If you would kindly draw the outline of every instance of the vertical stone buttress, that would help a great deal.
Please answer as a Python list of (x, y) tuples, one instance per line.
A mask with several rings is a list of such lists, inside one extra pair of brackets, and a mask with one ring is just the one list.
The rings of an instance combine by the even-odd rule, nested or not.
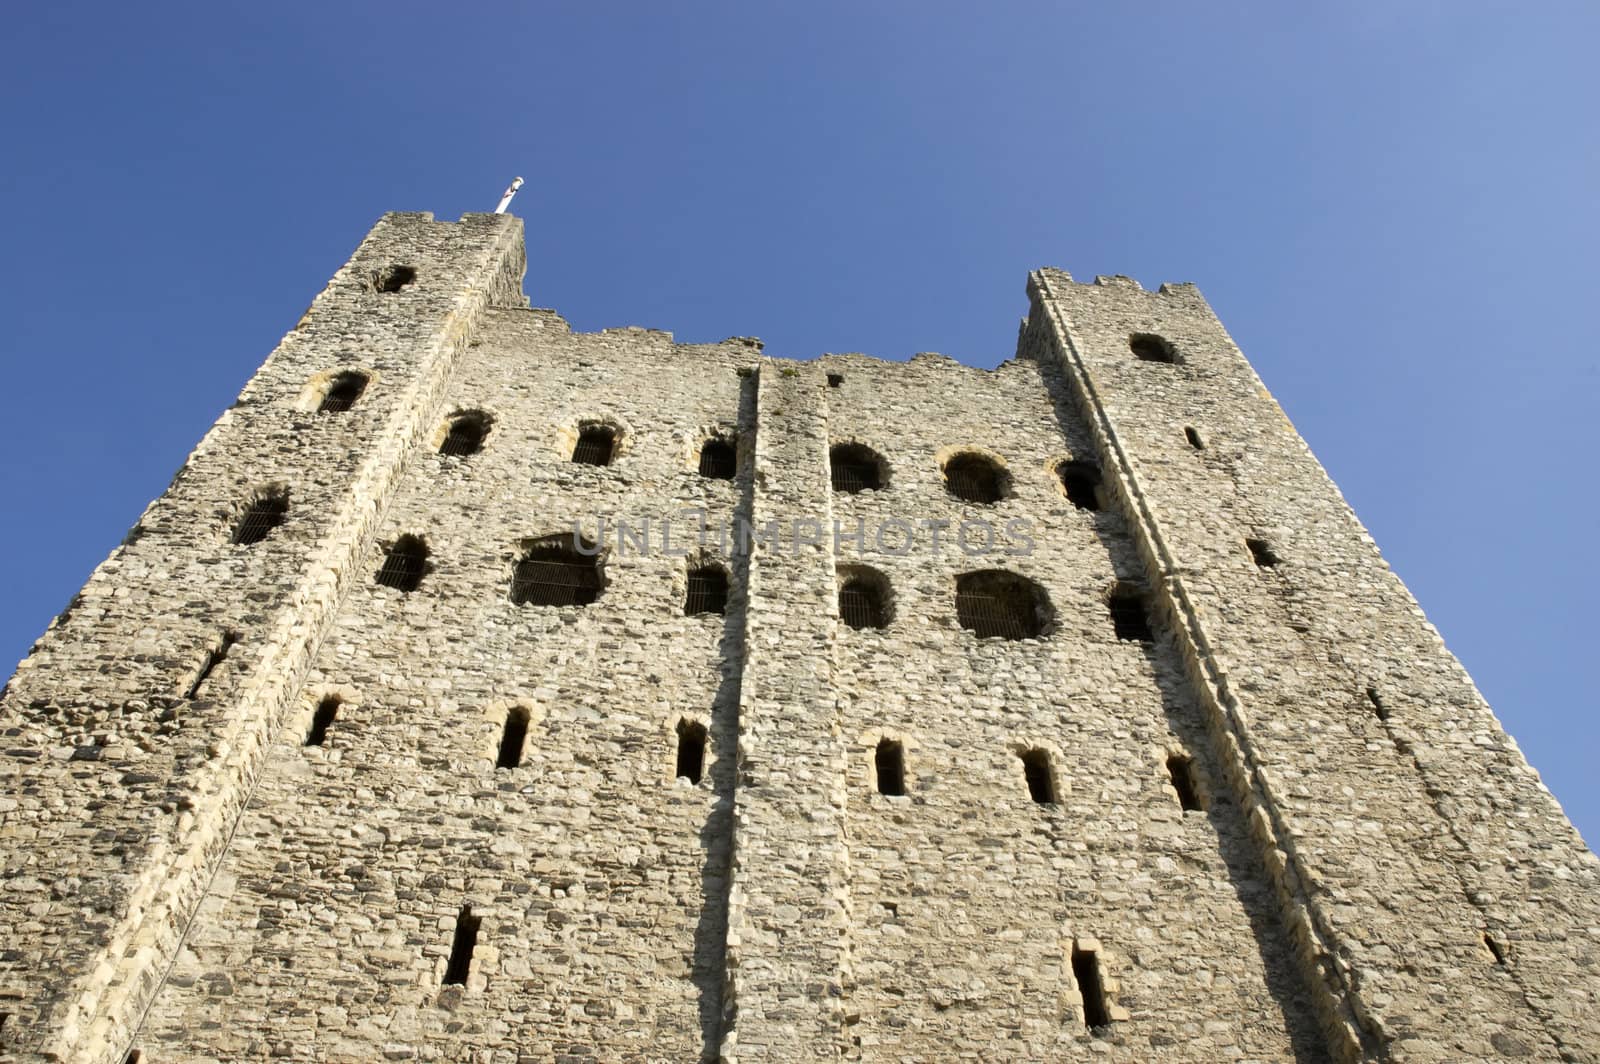
[[(1121, 496), (1165, 621), (1176, 633), (1221, 763), (1252, 826), (1336, 1056), (1345, 1060), (1448, 1061), (1479, 1059), (1600, 1060), (1600, 989), (1592, 966), (1600, 925), (1600, 866), (1508, 736), (1195, 288), (1182, 284), (1151, 293), (1120, 277), (1080, 286), (1059, 270), (1032, 274), (1029, 332), (1061, 366), (1104, 457), (1108, 485)], [(1135, 333), (1156, 333), (1176, 346), (1179, 364), (1141, 361), (1129, 349)], [(1264, 539), (1280, 560), (1268, 568), (1253, 562), (1245, 537)]]
[[(380, 221), (190, 456), (175, 478), (22, 663), (0, 702), (5, 741), (0, 751), (0, 838), (4, 839), (5, 889), (0, 894), (0, 1012), (7, 1015), (0, 1035), (8, 1060), (120, 1061), (178, 948), (262, 769), (263, 753), (293, 705), (309, 661), (351, 580), (405, 459), (439, 415), (435, 405), (487, 306), (524, 305), (522, 223), (508, 216), (469, 215), (452, 225), (423, 214), (389, 214)], [(283, 524), (253, 547), (231, 543), (235, 523), (252, 496), (265, 489), (286, 493), (290, 508)], [(354, 408), (342, 414), (317, 414), (321, 383), (340, 370), (359, 370), (370, 378)], [(413, 267), (416, 279), (392, 292), (379, 291), (384, 270)]]
[(751, 519), (756, 535), (748, 560), (748, 600), (740, 710), (727, 945), (729, 1022), (722, 1041), (727, 1059), (785, 1061), (837, 1059), (842, 1038), (847, 919), (844, 813), (845, 757), (838, 727), (830, 651), (837, 610), (831, 521), (826, 400), (818, 367), (761, 363)]

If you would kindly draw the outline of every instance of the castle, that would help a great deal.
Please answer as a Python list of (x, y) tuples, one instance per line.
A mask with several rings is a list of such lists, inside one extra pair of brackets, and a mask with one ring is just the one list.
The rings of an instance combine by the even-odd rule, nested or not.
[(772, 359), (751, 338), (692, 345), (637, 327), (582, 334), (522, 296), (523, 224), (509, 215), (384, 216), (20, 667), (2, 698), (0, 1055), (25, 1062), (375, 1061), (580, 1062), (659, 1061), (1600, 1061), (1600, 868), (1195, 288), (1035, 271), (1015, 358), (988, 372), (943, 357)]

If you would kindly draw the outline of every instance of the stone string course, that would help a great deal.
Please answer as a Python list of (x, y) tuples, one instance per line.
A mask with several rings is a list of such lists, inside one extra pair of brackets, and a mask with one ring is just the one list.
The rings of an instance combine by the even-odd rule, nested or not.
[[(509, 216), (386, 215), (16, 672), (1, 700), (0, 1060), (110, 1064), (260, 1060), (540, 1062), (685, 1061), (1600, 1061), (1600, 868), (1196, 290), (1035, 271), (1015, 359), (986, 372), (932, 354), (895, 364), (857, 355), (775, 360), (748, 338), (693, 345), (636, 327), (581, 334), (522, 297), (522, 224)], [(654, 524), (648, 549), (602, 537), (603, 593), (588, 607), (513, 605), (507, 587), (526, 544), (607, 517)], [(1027, 577), (1049, 601), (1038, 638), (982, 640), (956, 623), (955, 578), (993, 568)], [(866, 567), (891, 589), (889, 625), (860, 631), (837, 620), (840, 576)], [(995, 504), (965, 503), (945, 490), (940, 463), (972, 450), (1002, 465), (1007, 490)], [(862, 443), (884, 459), (886, 484), (854, 495), (830, 490), (828, 448)], [(374, 581), (387, 548), (408, 534), (427, 544), (427, 573), (410, 593)], [(287, 519), (255, 546), (230, 542), (239, 514), (263, 490), (287, 493)], [(725, 613), (683, 615), (689, 568), (709, 563), (730, 574)], [(1106, 605), (1114, 588), (1140, 594), (1155, 641), (1118, 640)], [(437, 454), (453, 415), (487, 415), (483, 449), (466, 457)], [(1055, 470), (1066, 459), (1099, 467), (1098, 510), (1068, 500)], [(580, 427), (599, 421), (618, 435), (610, 466), (569, 461)], [(680, 722), (709, 730), (703, 778), (674, 778)], [(462, 907), (481, 921), (464, 983), (444, 983)], [(319, 414), (321, 392), (342, 369), (369, 377), (352, 410)], [(904, 795), (879, 794), (873, 752), (886, 739), (904, 750)], [(1073, 955), (1098, 964), (1108, 1024), (1090, 1028)], [(737, 443), (734, 479), (700, 477), (698, 451), (713, 436)], [(1047, 752), (1056, 801), (1031, 800), (1021, 753)], [(509, 714), (530, 721), (518, 766), (496, 767)], [(1189, 757), (1202, 809), (1183, 809), (1167, 769)], [(1130, 335), (1170, 341), (1177, 364), (1134, 358)], [(691, 514), (758, 534), (699, 541)], [(338, 705), (321, 745), (304, 743), (321, 704)], [(392, 266), (413, 266), (416, 280), (390, 293), (378, 283)], [(1267, 543), (1279, 563), (1258, 566), (1245, 538)]]

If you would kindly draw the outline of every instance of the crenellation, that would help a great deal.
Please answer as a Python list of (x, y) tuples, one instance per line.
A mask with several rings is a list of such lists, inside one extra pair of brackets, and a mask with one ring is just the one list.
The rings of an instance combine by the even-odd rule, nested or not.
[(579, 332), (522, 296), (522, 224), (503, 215), (386, 214), (14, 675), (3, 697), (0, 1049), (6, 1060), (373, 1060), (944, 1060), (1596, 1060), (1600, 869), (1194, 287), (1035, 271), (1014, 358), (986, 371), (926, 352), (900, 363), (849, 353), (806, 362), (767, 357), (754, 337), (684, 345), (655, 328)]

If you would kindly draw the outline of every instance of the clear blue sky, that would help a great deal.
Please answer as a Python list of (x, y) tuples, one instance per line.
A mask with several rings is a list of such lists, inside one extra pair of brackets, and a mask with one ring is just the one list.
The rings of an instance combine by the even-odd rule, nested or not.
[(1010, 355), (1030, 267), (1197, 282), (1586, 837), (1600, 841), (1600, 724), (1594, 658), (1597, 341), (1600, 5), (1587, 3), (801, 4), (21, 4), (8, 12), (0, 65), (5, 140), (0, 411), (14, 445), (1, 467), (0, 673), (8, 670), (130, 524), (383, 210), (488, 211), (513, 174), (529, 180), (516, 205), (530, 234), (529, 295), (585, 329), (633, 323), (670, 329), (687, 341), (759, 334), (775, 355), (857, 350), (895, 359), (929, 349), (988, 366)]

